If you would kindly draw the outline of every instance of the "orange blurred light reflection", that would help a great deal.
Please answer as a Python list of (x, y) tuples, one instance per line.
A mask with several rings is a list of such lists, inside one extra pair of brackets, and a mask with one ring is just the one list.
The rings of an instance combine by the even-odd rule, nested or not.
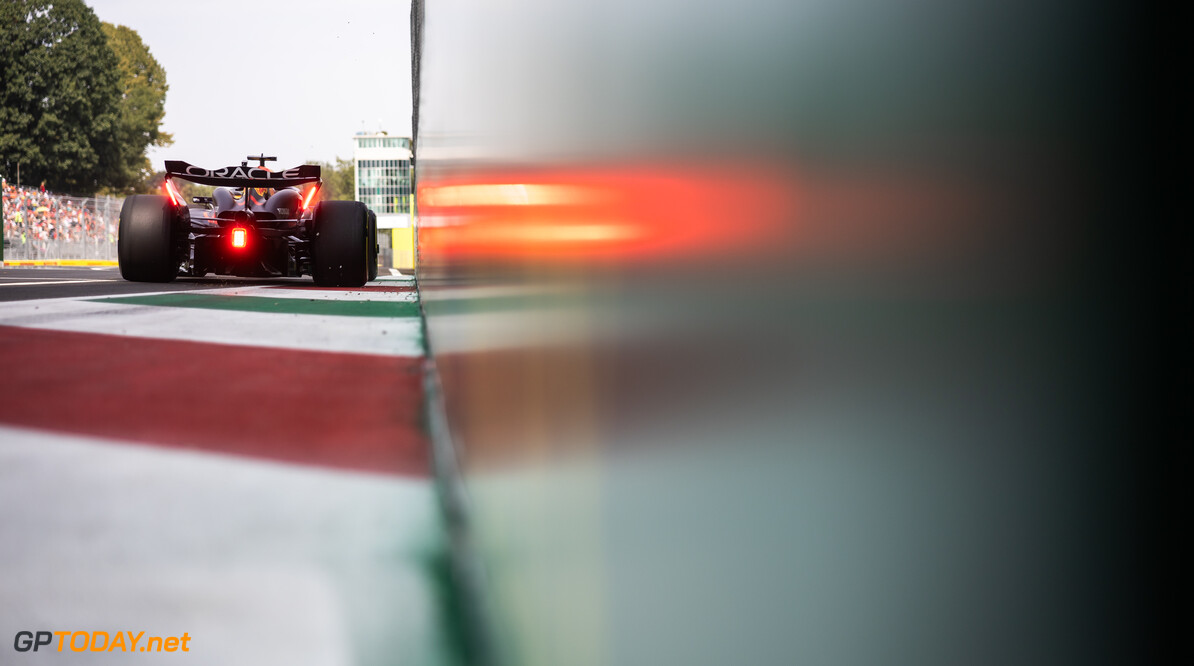
[(500, 180), (489, 174), (471, 180), (423, 183), (418, 190), (421, 251), (437, 255), (507, 258), (532, 257), (538, 260), (568, 262), (582, 256), (590, 258), (620, 258), (630, 255), (687, 257), (766, 246), (782, 236), (794, 205), (790, 177), (786, 173), (684, 168), (555, 171), (543, 173), (503, 173)]

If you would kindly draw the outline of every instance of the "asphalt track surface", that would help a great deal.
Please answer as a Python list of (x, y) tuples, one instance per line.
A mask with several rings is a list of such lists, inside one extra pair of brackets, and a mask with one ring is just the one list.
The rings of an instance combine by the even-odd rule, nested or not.
[(7, 301), (53, 298), (68, 298), (117, 295), (150, 292), (172, 292), (238, 286), (275, 285), (314, 286), (310, 277), (266, 279), (209, 276), (202, 278), (181, 277), (172, 282), (163, 284), (130, 282), (122, 279), (116, 267), (96, 267), (84, 268), (62, 267), (12, 267), (0, 269), (0, 302)]

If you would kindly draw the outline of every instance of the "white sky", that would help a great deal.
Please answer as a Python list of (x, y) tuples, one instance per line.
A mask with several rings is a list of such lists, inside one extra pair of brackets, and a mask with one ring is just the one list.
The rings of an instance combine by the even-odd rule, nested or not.
[(353, 133), (383, 129), (392, 135), (409, 136), (411, 121), (409, 0), (204, 0), (200, 2), (164, 2), (160, 0), (85, 0), (101, 20), (135, 29), (166, 73), (169, 86), (163, 130), (174, 135), (173, 146), (150, 149), (149, 156), (156, 171), (165, 159), (178, 159), (211, 168), (237, 164), (250, 154), (266, 153), (280, 158), (271, 168), (287, 168), (311, 160), (331, 161), (335, 157), (351, 158)]

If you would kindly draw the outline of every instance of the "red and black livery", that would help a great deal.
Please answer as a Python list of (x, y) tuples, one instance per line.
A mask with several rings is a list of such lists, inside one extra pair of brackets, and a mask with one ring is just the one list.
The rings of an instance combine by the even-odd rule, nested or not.
[[(265, 168), (265, 162), (277, 159), (260, 155), (247, 158), (260, 162), (258, 166), (241, 165), (212, 170), (177, 161), (165, 161), (164, 195), (134, 195), (125, 200), (120, 217), (118, 256), (122, 277), (131, 281), (168, 282), (179, 276), (230, 275), (253, 277), (295, 277), (309, 274), (321, 286), (358, 287), (377, 276), (376, 215), (362, 203), (354, 201), (316, 201), (321, 182), (320, 166), (308, 164), (280, 171)], [(211, 197), (194, 197), (189, 206), (176, 187), (175, 179), (216, 186)]]

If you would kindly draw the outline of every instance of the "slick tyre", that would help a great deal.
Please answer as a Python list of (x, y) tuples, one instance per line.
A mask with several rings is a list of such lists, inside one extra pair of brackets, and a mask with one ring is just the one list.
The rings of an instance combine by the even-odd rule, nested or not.
[(376, 279), (378, 271), (378, 260), (379, 246), (377, 240), (377, 230), (376, 215), (371, 209), (368, 213), (369, 225), (367, 240), (370, 250), (370, 255), (368, 259), (368, 280), (372, 281)]
[(175, 250), (177, 213), (171, 206), (167, 197), (158, 195), (134, 195), (125, 199), (120, 215), (118, 242), (118, 262), (121, 275), (126, 280), (144, 282), (170, 282), (177, 277), (179, 264)]
[(375, 244), (370, 243), (369, 211), (363, 203), (352, 201), (324, 201), (319, 204), (314, 215), (314, 232), (311, 244), (312, 275), (316, 285), (332, 287), (361, 287), (369, 278), (369, 259)]

